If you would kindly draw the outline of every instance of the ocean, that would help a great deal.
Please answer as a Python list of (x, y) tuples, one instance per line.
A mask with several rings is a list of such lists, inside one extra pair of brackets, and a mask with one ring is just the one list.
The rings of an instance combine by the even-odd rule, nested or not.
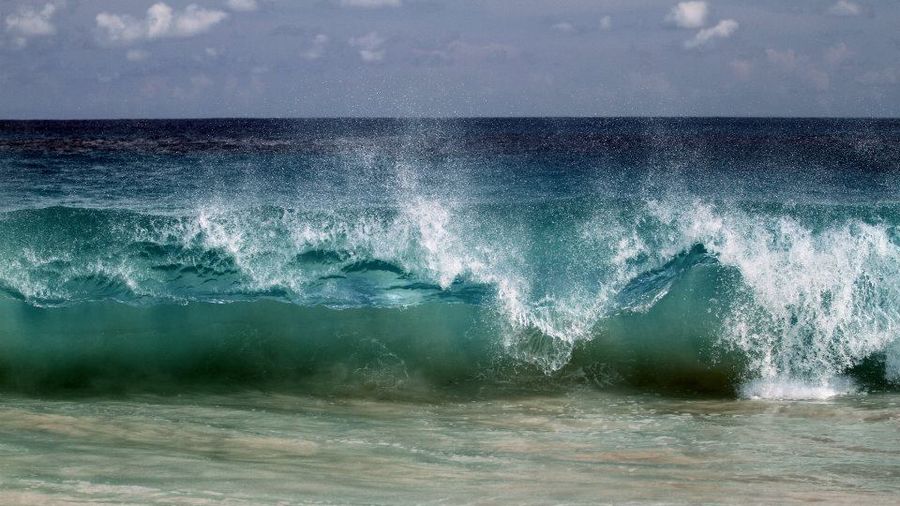
[(258, 119), (63, 121), (0, 121), (0, 498), (13, 503), (97, 501), (164, 504), (397, 503), (892, 502), (900, 495), (900, 119), (550, 118), (546, 119)]

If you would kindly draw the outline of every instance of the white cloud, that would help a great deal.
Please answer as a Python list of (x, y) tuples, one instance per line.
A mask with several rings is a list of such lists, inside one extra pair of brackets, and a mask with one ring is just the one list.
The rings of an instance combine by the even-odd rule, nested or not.
[[(551, 29), (559, 33), (568, 34), (582, 33), (585, 32), (593, 30), (589, 25), (578, 25), (568, 21), (560, 21), (550, 26)], [(595, 28), (604, 31), (609, 30), (612, 25), (612, 20), (610, 16), (606, 15), (601, 18)]]
[(324, 53), (325, 48), (329, 41), (329, 37), (327, 35), (319, 33), (314, 38), (312, 47), (303, 53), (303, 57), (309, 60), (314, 60), (322, 57)]
[(688, 29), (699, 28), (705, 25), (708, 12), (708, 4), (704, 1), (687, 1), (679, 3), (673, 7), (665, 19), (668, 22), (674, 24), (679, 27)]
[(728, 38), (738, 29), (739, 23), (732, 19), (727, 19), (721, 21), (713, 27), (700, 30), (694, 37), (684, 43), (686, 48), (693, 48), (701, 46), (716, 38)]
[(810, 66), (805, 71), (804, 77), (812, 83), (815, 88), (821, 91), (829, 90), (830, 86), (830, 78), (828, 74), (814, 67)]
[(824, 55), (824, 60), (829, 64), (834, 66), (839, 65), (852, 57), (854, 52), (848, 48), (847, 43), (841, 42), (825, 50)]
[(799, 54), (791, 49), (783, 51), (779, 51), (774, 49), (766, 49), (766, 57), (769, 62), (787, 73), (795, 75), (806, 81), (818, 90), (824, 91), (830, 88), (830, 76), (815, 66), (807, 56)]
[(750, 61), (739, 59), (734, 59), (729, 64), (733, 73), (738, 77), (742, 79), (746, 79), (750, 77), (753, 69), (753, 65)]
[(500, 61), (513, 59), (518, 57), (520, 52), (518, 48), (508, 45), (495, 43), (481, 44), (473, 44), (460, 40), (455, 40), (448, 45), (448, 53), (452, 59), (459, 61)]
[(900, 83), (900, 72), (893, 68), (887, 68), (877, 71), (869, 71), (857, 77), (857, 81), (863, 84), (876, 86), (893, 85)]
[(228, 8), (234, 11), (241, 12), (245, 12), (254, 11), (258, 9), (258, 5), (256, 0), (227, 0), (226, 4)]
[(520, 51), (517, 47), (498, 43), (476, 44), (457, 39), (452, 41), (443, 48), (430, 50), (417, 51), (423, 63), (432, 63), (436, 64), (447, 63), (475, 64), (485, 62), (497, 62), (515, 59), (520, 56)]
[(55, 34), (56, 30), (51, 20), (58, 7), (52, 3), (47, 3), (39, 10), (28, 7), (21, 8), (18, 12), (8, 15), (5, 20), (6, 27), (6, 31), (13, 35), (15, 44), (19, 46), (23, 46), (27, 43), (27, 39), (32, 37), (47, 36)]
[(601, 30), (609, 30), (612, 26), (612, 20), (610, 16), (606, 15), (601, 18), (600, 23), (599, 25)]
[(119, 15), (102, 12), (96, 16), (96, 23), (98, 28), (105, 36), (109, 42), (122, 42), (126, 43), (144, 39), (152, 39), (174, 37), (191, 37), (208, 31), (215, 25), (227, 18), (228, 14), (220, 10), (206, 9), (194, 4), (188, 5), (183, 11), (177, 12), (163, 2), (152, 5), (148, 10), (145, 19), (139, 20), (127, 15)]
[(576, 27), (572, 23), (566, 22), (560, 22), (551, 26), (552, 30), (562, 33), (573, 33), (576, 31)]
[(360, 56), (364, 62), (379, 62), (384, 59), (386, 52), (383, 46), (385, 39), (374, 31), (363, 36), (351, 38), (349, 42), (350, 45), (357, 48)]
[(136, 49), (131, 49), (126, 52), (126, 58), (128, 61), (137, 62), (142, 61), (146, 59), (150, 56), (150, 53), (144, 50)]
[(779, 51), (774, 49), (766, 49), (766, 55), (769, 62), (777, 65), (785, 69), (789, 70), (794, 68), (798, 65), (799, 57), (793, 49), (783, 51)]
[(849, 0), (840, 0), (827, 10), (829, 14), (837, 16), (854, 16), (859, 15), (862, 11), (861, 7), (857, 4)]
[(343, 7), (371, 8), (394, 7), (400, 7), (402, 4), (402, 0), (339, 0), (339, 4)]
[(205, 75), (200, 74), (191, 77), (190, 80), (191, 85), (195, 88), (206, 88), (212, 86), (215, 82)]

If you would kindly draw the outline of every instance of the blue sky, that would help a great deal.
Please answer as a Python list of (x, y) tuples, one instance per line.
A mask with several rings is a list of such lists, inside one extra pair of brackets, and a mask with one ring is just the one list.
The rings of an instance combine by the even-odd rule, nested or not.
[(613, 116), (628, 115), (773, 116), (900, 116), (900, 2), (866, 0), (751, 1), (718, 0), (681, 2), (654, 0), (191, 0), (0, 0), (0, 118), (411, 116)]

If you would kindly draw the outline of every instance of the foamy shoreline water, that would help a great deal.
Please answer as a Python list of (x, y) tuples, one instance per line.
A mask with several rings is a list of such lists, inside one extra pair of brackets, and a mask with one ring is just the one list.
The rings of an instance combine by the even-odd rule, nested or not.
[(738, 401), (606, 393), (582, 389), (551, 395), (513, 395), (500, 398), (420, 402), (247, 393), (45, 400), (4, 395), (0, 401), (0, 479), (4, 504), (95, 502), (154, 504), (263, 503), (400, 504), (438, 502), (492, 504), (525, 503), (620, 503), (624, 502), (709, 503), (892, 502), (898, 495), (900, 400), (896, 394), (853, 396), (818, 402)]

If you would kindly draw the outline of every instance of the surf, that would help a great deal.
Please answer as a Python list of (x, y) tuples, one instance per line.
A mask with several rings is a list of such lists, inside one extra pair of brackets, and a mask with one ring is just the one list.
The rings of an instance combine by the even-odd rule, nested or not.
[[(790, 397), (792, 391), (835, 394), (860, 388), (889, 388), (897, 382), (896, 339), (900, 322), (900, 246), (896, 206), (781, 205), (692, 199), (573, 199), (515, 204), (467, 204), (415, 197), (389, 207), (312, 209), (267, 205), (248, 207), (208, 204), (183, 214), (156, 214), (132, 210), (55, 207), (7, 211), (0, 217), (0, 292), (3, 299), (4, 385), (25, 388), (148, 384), (140, 377), (179, 382), (257, 380), (265, 384), (296, 385), (334, 370), (373, 371), (392, 363), (380, 377), (398, 388), (414, 376), (426, 385), (519, 383), (526, 385), (573, 383), (720, 392), (749, 397)], [(338, 375), (331, 380), (337, 388), (361, 379)], [(440, 359), (419, 349), (440, 342)], [(774, 387), (788, 384), (804, 385), (793, 390)]]

